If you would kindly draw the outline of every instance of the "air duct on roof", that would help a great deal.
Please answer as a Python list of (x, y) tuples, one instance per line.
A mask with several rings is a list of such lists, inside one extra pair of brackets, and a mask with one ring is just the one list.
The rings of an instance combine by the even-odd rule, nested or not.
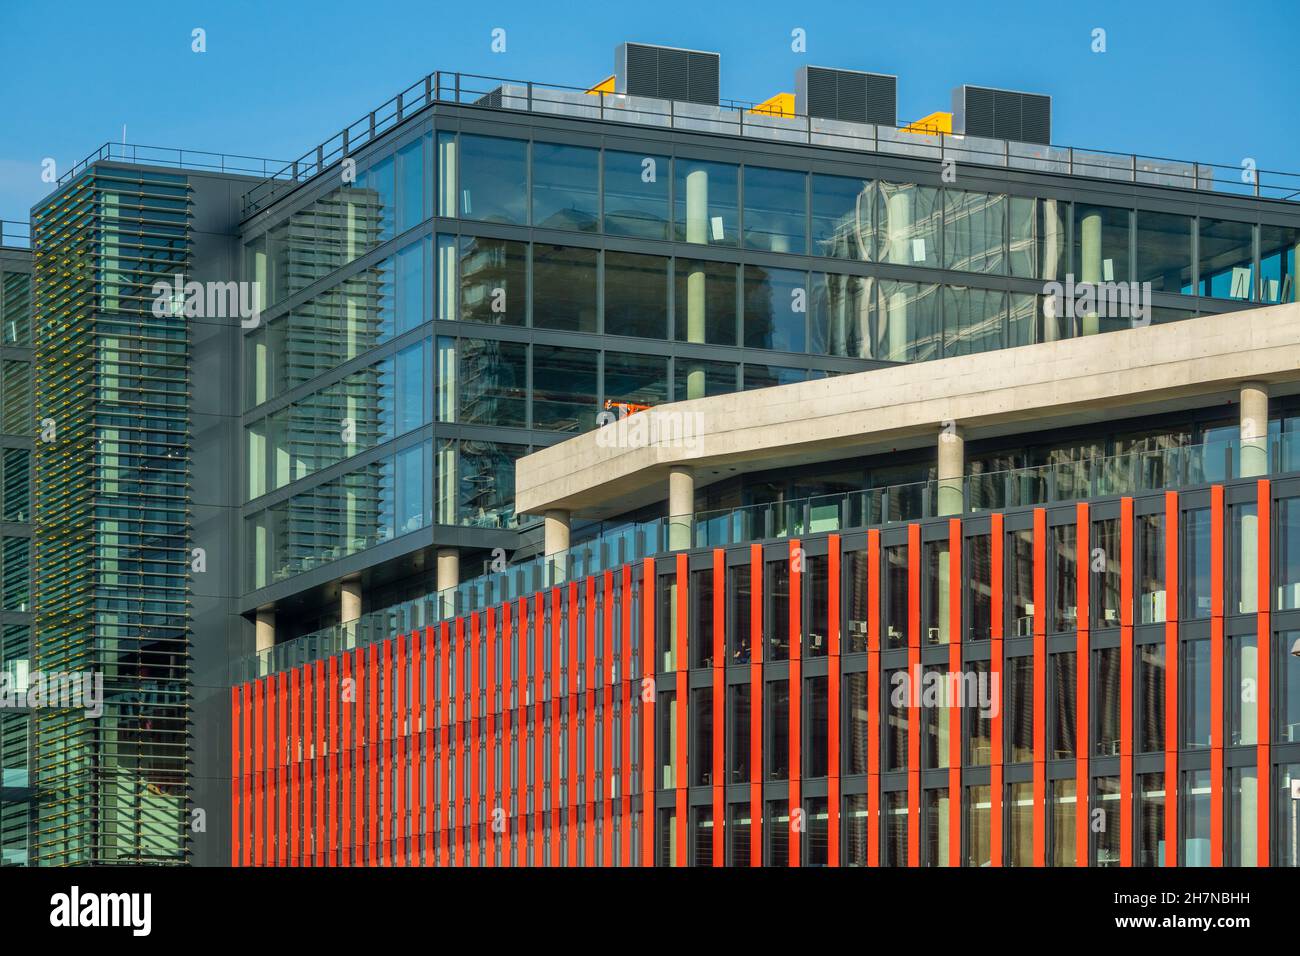
[(826, 119), (891, 126), (896, 126), (897, 77), (892, 75), (808, 66), (796, 70), (796, 113)]
[(953, 89), (953, 130), (971, 136), (1048, 145), (1051, 141), (1051, 96), (965, 85)]
[(616, 48), (615, 89), (620, 93), (715, 106), (719, 105), (720, 91), (720, 54), (635, 43), (623, 43)]

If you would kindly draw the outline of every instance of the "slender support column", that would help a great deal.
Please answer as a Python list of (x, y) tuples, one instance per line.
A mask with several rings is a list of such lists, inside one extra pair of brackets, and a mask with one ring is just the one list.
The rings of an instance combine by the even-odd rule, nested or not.
[(1253, 477), (1266, 474), (1268, 469), (1268, 457), (1267, 453), (1269, 412), (1267, 386), (1260, 382), (1245, 382), (1240, 387), (1240, 477)]
[(357, 623), (361, 615), (362, 602), (361, 583), (360, 578), (350, 578), (341, 582), (340, 606), (340, 619), (346, 647), (350, 648), (355, 646), (357, 627)]
[[(914, 264), (911, 230), (912, 220), (912, 196), (910, 191), (900, 190), (887, 198), (889, 263)], [(899, 291), (889, 294), (886, 346), (887, 352), (882, 358), (891, 361), (902, 362), (907, 360), (908, 318), (908, 296), (906, 292)]]
[(669, 475), (669, 545), (671, 550), (687, 549), (691, 546), (694, 510), (694, 470), (688, 466), (672, 466)]
[(260, 653), (270, 649), (275, 644), (275, 620), (276, 616), (274, 608), (259, 609), (256, 613), (255, 631), (256, 639), (255, 647), (257, 652)]
[[(562, 509), (553, 509), (545, 512), (544, 521), (544, 551), (546, 556), (561, 555), (568, 550), (570, 539), (570, 512)], [(560, 557), (550, 562), (552, 571), (552, 583), (558, 584), (564, 580), (564, 573), (567, 562), (566, 557)]]
[[(1101, 239), (1102, 227), (1100, 212), (1087, 213), (1082, 219), (1080, 225), (1081, 247), (1081, 282), (1099, 285), (1103, 280)], [(1082, 315), (1082, 335), (1094, 335), (1100, 330), (1098, 314), (1095, 310)]]
[(960, 515), (963, 509), (964, 457), (964, 434), (956, 425), (948, 425), (941, 429), (937, 445), (937, 515)]
[[(691, 243), (708, 244), (708, 173), (704, 170), (695, 170), (686, 176), (686, 213), (687, 241)], [(702, 263), (696, 262), (687, 274), (687, 295), (685, 316), (686, 340), (691, 343), (704, 343), (706, 322), (706, 276)], [(705, 397), (705, 372), (703, 366), (686, 359), (686, 399)]]
[(449, 616), (454, 610), (454, 591), (460, 582), (459, 553), (456, 548), (439, 548), (436, 555), (436, 587), (443, 616)]

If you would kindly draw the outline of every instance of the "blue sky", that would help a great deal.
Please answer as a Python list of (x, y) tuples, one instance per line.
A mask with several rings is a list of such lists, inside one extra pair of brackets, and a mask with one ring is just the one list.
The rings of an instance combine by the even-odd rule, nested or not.
[[(40, 180), (42, 158), (53, 157), (61, 172), (108, 140), (121, 140), (123, 123), (132, 143), (292, 159), (434, 69), (576, 85), (595, 82), (612, 72), (614, 46), (625, 39), (721, 52), (723, 96), (753, 101), (792, 87), (794, 69), (804, 63), (898, 74), (900, 119), (949, 108), (951, 87), (964, 82), (1052, 94), (1055, 143), (1236, 165), (1251, 157), (1261, 169), (1300, 170), (1300, 2), (1260, 0), (1246, 6), (1221, 0), (1098, 0), (1086, 3), (1040, 0), (744, 2), (661, 0), (588, 4), (506, 0), (484, 3), (379, 0), (304, 2), (289, 0), (0, 0), (0, 62), (4, 86), (0, 116), (0, 219), (20, 219), (51, 187)], [(206, 30), (207, 53), (191, 52), (191, 29)], [(791, 30), (806, 30), (807, 54), (791, 52)], [(506, 53), (491, 52), (491, 30), (506, 29)], [(1091, 52), (1093, 29), (1106, 30), (1106, 53)]]

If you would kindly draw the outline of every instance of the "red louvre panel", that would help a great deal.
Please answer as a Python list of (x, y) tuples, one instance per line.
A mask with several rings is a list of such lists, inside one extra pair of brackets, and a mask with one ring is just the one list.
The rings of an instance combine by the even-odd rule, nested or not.
[(1271, 736), (1270, 713), (1272, 705), (1270, 687), (1272, 641), (1270, 611), (1272, 601), (1271, 586), (1271, 487), (1269, 479), (1257, 481), (1257, 526), (1258, 530), (1257, 561), (1257, 682), (1258, 687), (1257, 716), (1257, 842), (1256, 866), (1270, 866)]
[(689, 646), (689, 582), (688, 559), (686, 553), (679, 553), (676, 558), (677, 603), (676, 638), (674, 651), (676, 670), (676, 712), (678, 728), (673, 783), (675, 789), (676, 857), (675, 863), (679, 868), (687, 865), (687, 788), (689, 781), (688, 754), (689, 728), (689, 692), (688, 688)]
[(1003, 690), (1004, 588), (1003, 564), (1004, 548), (1004, 523), (1002, 514), (991, 514), (990, 519), (990, 549), (991, 565), (990, 582), (991, 598), (990, 602), (991, 630), (990, 686), (996, 693), (995, 709), (991, 719), (990, 790), (990, 859), (992, 867), (1001, 867), (1003, 859), (1003, 827), (1002, 820), (1004, 759), (1003, 748), (1003, 718), (1004, 694)]
[(352, 863), (356, 866), (365, 866), (366, 836), (364, 832), (365, 792), (365, 768), (364, 763), (365, 741), (365, 718), (366, 674), (364, 649), (358, 648), (353, 651), (353, 665), (355, 702), (352, 709), (356, 719), (352, 746), (354, 753), (353, 762), (355, 769), (354, 789), (350, 798), (354, 806), (354, 826)]
[(1179, 656), (1178, 651), (1179, 516), (1178, 492), (1165, 493), (1166, 571), (1166, 685), (1165, 724), (1165, 866), (1177, 866), (1177, 837), (1178, 705)]
[(878, 529), (870, 529), (867, 536), (868, 640), (868, 687), (867, 702), (870, 716), (868, 722), (868, 848), (868, 866), (879, 867), (880, 830), (879, 825), (880, 795), (880, 716), (883, 712), (880, 694), (881, 681), (880, 628), (880, 533)]
[(342, 766), (340, 792), (341, 820), (341, 866), (351, 866), (353, 840), (351, 830), (351, 814), (350, 809), (352, 744), (351, 729), (351, 720), (355, 707), (355, 688), (351, 668), (352, 655), (344, 653), (342, 660), (342, 673), (343, 687), (340, 695), (341, 727), (340, 749)]
[(495, 867), (496, 842), (495, 835), (500, 815), (496, 812), (499, 804), (495, 771), (497, 722), (496, 717), (497, 677), (495, 665), (496, 643), (496, 614), (494, 608), (489, 607), (486, 612), (485, 651), (486, 678), (485, 682), (486, 700), (485, 808), (486, 806), (484, 867)]
[(529, 626), (528, 600), (522, 597), (518, 603), (518, 618), (517, 663), (515, 673), (515, 704), (517, 712), (518, 766), (516, 777), (517, 800), (516, 805), (516, 820), (513, 839), (517, 848), (518, 865), (523, 868), (529, 866), (527, 835), (528, 769), (530, 754), (529, 718), (531, 693), (528, 682)]
[[(802, 574), (805, 558), (799, 539), (795, 538), (789, 541), (789, 593), (787, 622), (789, 647), (789, 730), (788, 751), (789, 773), (789, 842), (788, 865), (798, 868), (802, 860), (802, 832), (804, 827), (801, 782), (802, 760), (801, 744), (802, 732), (802, 611), (801, 594)], [(781, 622), (774, 622), (774, 626), (779, 627)]]
[(255, 805), (253, 843), (254, 847), (254, 864), (259, 867), (265, 865), (263, 833), (265, 787), (264, 778), (263, 715), (264, 697), (264, 679), (258, 679), (254, 685), (254, 767)]
[(253, 811), (255, 779), (255, 771), (252, 730), (252, 715), (254, 708), (254, 683), (244, 683), (242, 690), (242, 766), (244, 770), (242, 808), (241, 844), (243, 865), (250, 868), (253, 864)]
[(368, 659), (367, 666), (369, 681), (367, 694), (368, 706), (367, 733), (368, 737), (367, 758), (369, 787), (367, 805), (368, 865), (377, 866), (380, 838), (378, 827), (378, 794), (377, 755), (379, 744), (379, 691), (378, 686), (379, 654), (375, 643), (368, 647)]
[(613, 796), (612, 785), (614, 777), (613, 720), (614, 651), (613, 630), (614, 625), (613, 608), (613, 571), (605, 570), (603, 580), (604, 590), (603, 607), (604, 619), (603, 626), (604, 646), (602, 658), (603, 683), (603, 760), (600, 781), (602, 808), (602, 865), (610, 867), (613, 863)]
[(287, 675), (283, 672), (278, 675), (278, 684), (277, 697), (278, 701), (277, 734), (277, 795), (276, 843), (277, 849), (276, 860), (277, 866), (287, 866), (286, 800), (287, 776), (290, 771), (289, 763), (287, 721)]
[(1076, 507), (1077, 536), (1076, 563), (1077, 586), (1076, 655), (1076, 813), (1075, 840), (1076, 865), (1087, 867), (1089, 860), (1089, 799), (1090, 783), (1089, 770), (1090, 736), (1089, 698), (1090, 692), (1090, 602), (1091, 556), (1089, 506), (1080, 502)]
[(379, 744), (380, 778), (384, 783), (381, 793), (381, 802), (378, 808), (378, 827), (380, 850), (380, 865), (387, 866), (392, 864), (393, 824), (392, 812), (394, 785), (391, 750), (392, 746), (392, 726), (396, 715), (395, 698), (395, 683), (393, 669), (393, 641), (387, 638), (381, 646), (382, 688), (383, 698), (380, 705)]
[(393, 771), (395, 804), (392, 828), (393, 865), (401, 867), (406, 863), (405, 835), (406, 803), (406, 722), (408, 702), (407, 697), (407, 670), (406, 637), (399, 634), (396, 639), (396, 666), (393, 676), (395, 687), (395, 708), (393, 724), (395, 728), (395, 750)]
[(439, 699), (440, 703), (439, 732), (439, 836), (438, 862), (440, 866), (452, 866), (450, 845), (452, 821), (450, 771), (451, 736), (450, 726), (451, 670), (451, 631), (449, 622), (443, 621), (440, 626), (439, 647)]
[(299, 671), (295, 669), (289, 672), (289, 747), (287, 840), (288, 844), (288, 866), (297, 867), (300, 861), (299, 852), (299, 802), (301, 798), (301, 766), (302, 754), (300, 730), (300, 712), (301, 702)]
[(470, 620), (469, 654), (465, 657), (469, 692), (466, 728), (470, 739), (470, 757), (465, 769), (469, 783), (468, 813), (469, 819), (467, 843), (469, 853), (464, 865), (471, 866), (480, 865), (479, 842), (479, 812), (480, 800), (479, 785), (482, 756), (481, 733), (483, 718), (481, 699), (480, 677), (481, 643), (482, 639), (480, 613), (472, 612)]
[(751, 659), (750, 678), (750, 859), (752, 867), (762, 867), (762, 822), (763, 818), (762, 795), (763, 765), (762, 761), (763, 639), (762, 614), (763, 552), (761, 544), (752, 544), (750, 550), (751, 596), (750, 619), (750, 655)]
[(424, 693), (421, 645), (423, 640), (420, 632), (416, 631), (409, 635), (411, 660), (410, 667), (411, 695), (408, 699), (406, 733), (408, 741), (408, 759), (406, 771), (409, 775), (410, 797), (408, 804), (408, 824), (410, 844), (410, 861), (413, 866), (421, 865), (421, 815), (418, 810), (421, 803), (420, 744), (420, 731), (423, 697)]
[(712, 743), (711, 766), (713, 827), (712, 859), (714, 868), (725, 866), (724, 824), (726, 807), (724, 793), (725, 765), (725, 738), (726, 694), (724, 665), (725, 657), (725, 613), (726, 581), (725, 552), (719, 548), (713, 551), (712, 682), (713, 736)]
[(646, 558), (643, 563), (642, 594), (643, 636), (643, 651), (641, 659), (642, 683), (642, 709), (641, 714), (642, 742), (639, 762), (643, 793), (643, 802), (641, 818), (641, 866), (654, 866), (655, 792), (656, 759), (654, 743), (656, 698), (657, 692), (657, 666), (655, 640), (655, 599), (656, 587), (654, 558)]
[(304, 739), (301, 758), (302, 794), (302, 847), (303, 866), (315, 866), (315, 843), (316, 833), (313, 810), (314, 805), (313, 794), (316, 784), (314, 758), (315, 754), (313, 675), (314, 669), (311, 664), (304, 664), (301, 669), (303, 691), (302, 718)]
[(326, 757), (327, 751), (326, 732), (326, 708), (328, 692), (324, 662), (318, 659), (315, 663), (315, 690), (314, 698), (316, 754), (314, 777), (316, 782), (315, 791), (315, 865), (319, 867), (326, 865), (325, 859), (328, 836), (325, 823), (325, 798), (328, 787), (326, 776)]
[(546, 608), (544, 596), (539, 592), (535, 598), (534, 633), (535, 655), (534, 672), (534, 775), (533, 790), (534, 812), (534, 833), (533, 837), (534, 865), (539, 867), (547, 864), (544, 857), (545, 839), (544, 823), (545, 791), (545, 709), (546, 705), (545, 684), (546, 675), (545, 650)]
[(565, 624), (564, 609), (561, 588), (557, 587), (551, 591), (551, 668), (549, 685), (551, 696), (551, 763), (550, 866), (559, 866), (563, 865), (563, 827), (564, 799), (563, 784), (565, 775), (562, 760), (561, 745), (565, 731), (565, 722), (562, 710), (562, 702), (565, 695), (565, 664), (563, 642)]
[(631, 837), (632, 806), (631, 801), (632, 759), (631, 722), (632, 708), (632, 567), (630, 563), (622, 567), (621, 612), (621, 628), (622, 640), (618, 673), (621, 686), (620, 722), (621, 749), (619, 778), (620, 806), (620, 848), (619, 861), (622, 866), (634, 865)]
[(231, 704), (231, 815), (230, 821), (231, 831), (231, 867), (238, 867), (241, 863), (240, 851), (241, 843), (240, 837), (241, 825), (240, 789), (243, 784), (243, 767), (241, 763), (241, 744), (240, 740), (241, 716), (241, 688), (232, 685), (230, 698)]
[[(1224, 491), (1222, 484), (1211, 487), (1211, 756), (1211, 833), (1210, 846), (1212, 866), (1223, 866), (1223, 825), (1224, 813), (1223, 800), (1224, 766), (1223, 738), (1224, 704)], [(1261, 781), (1266, 789), (1267, 781)]]
[(336, 866), (338, 842), (338, 814), (335, 801), (338, 790), (338, 749), (335, 745), (335, 736), (338, 723), (340, 695), (338, 667), (338, 657), (330, 657), (328, 664), (328, 711), (323, 712), (325, 737), (327, 744), (326, 786), (325, 791), (328, 837), (326, 866)]
[[(920, 866), (920, 775), (921, 753), (921, 715), (914, 689), (908, 704), (908, 789), (909, 825), (907, 829), (908, 851), (908, 866)], [(921, 543), (921, 529), (919, 524), (909, 524), (908, 529), (908, 674), (913, 681), (921, 674), (920, 639)]]
[(452, 731), (455, 736), (455, 771), (452, 783), (452, 800), (453, 820), (451, 832), (453, 843), (453, 866), (470, 866), (467, 847), (470, 842), (465, 833), (466, 810), (465, 803), (470, 773), (466, 753), (467, 737), (472, 731), (472, 704), (466, 699), (473, 679), (464, 617), (457, 617), (455, 624), (456, 640), (454, 650), (456, 661), (454, 684), (452, 694), (455, 704)]
[(588, 576), (586, 584), (586, 662), (583, 695), (584, 710), (585, 770), (582, 776), (582, 799), (585, 806), (585, 866), (595, 866), (596, 854), (595, 816), (596, 794), (596, 681), (595, 661), (596, 657), (596, 579)]
[(567, 786), (560, 791), (566, 794), (566, 835), (567, 865), (572, 868), (578, 866), (578, 831), (577, 816), (580, 797), (578, 786), (578, 757), (580, 749), (578, 716), (579, 686), (579, 649), (581, 642), (579, 627), (579, 590), (576, 582), (570, 582), (568, 590), (568, 658), (566, 670), (562, 684), (567, 686), (566, 695), (567, 712), (565, 739), (567, 743), (568, 763), (565, 782)]
[(840, 569), (841, 563), (841, 544), (839, 535), (832, 534), (828, 538), (828, 714), (828, 778), (827, 782), (828, 832), (828, 866), (840, 867), (840, 727), (841, 715), (840, 696), (841, 674), (840, 619), (841, 587)]
[[(961, 814), (957, 809), (964, 805), (962, 786), (962, 728), (963, 700), (952, 701), (949, 713), (949, 837), (949, 866), (957, 867), (961, 865)], [(949, 670), (955, 674), (962, 674), (962, 554), (963, 540), (961, 519), (949, 519)]]
[[(512, 764), (513, 756), (513, 734), (514, 714), (519, 706), (517, 675), (513, 659), (513, 636), (512, 605), (507, 603), (502, 606), (500, 638), (501, 655), (503, 672), (501, 690), (502, 721), (499, 730), (501, 745), (501, 765), (500, 806), (503, 825), (500, 834), (501, 866), (512, 867), (512, 838), (514, 830), (514, 812), (513, 789), (515, 777)], [(522, 613), (523, 601), (519, 606)]]
[(423, 729), (424, 776), (425, 783), (422, 817), (424, 837), (424, 865), (431, 866), (438, 864), (434, 841), (435, 821), (432, 808), (438, 803), (435, 792), (436, 778), (435, 773), (437, 754), (434, 744), (435, 705), (437, 681), (436, 638), (433, 626), (426, 626), (423, 636), (424, 648), (423, 652), (424, 694), (425, 699)]
[(277, 744), (278, 728), (277, 719), (278, 701), (276, 675), (270, 675), (261, 681), (265, 686), (266, 727), (265, 736), (266, 769), (264, 778), (266, 783), (265, 798), (266, 829), (264, 838), (265, 866), (277, 865), (279, 835), (276, 826), (276, 810), (278, 799), (278, 748)]
[(1032, 842), (1034, 866), (1046, 865), (1046, 826), (1045, 813), (1046, 791), (1045, 760), (1046, 734), (1046, 561), (1047, 526), (1045, 509), (1035, 508), (1033, 514), (1033, 583), (1034, 605), (1033, 668), (1033, 802), (1033, 831)]
[(1120, 849), (1120, 866), (1132, 867), (1132, 825), (1133, 739), (1133, 679), (1134, 657), (1133, 610), (1135, 596), (1134, 585), (1134, 501), (1130, 496), (1121, 500), (1120, 532), (1121, 536), (1120, 570), (1121, 582), (1120, 617), (1121, 625), (1120, 702), (1120, 777), (1119, 781)]

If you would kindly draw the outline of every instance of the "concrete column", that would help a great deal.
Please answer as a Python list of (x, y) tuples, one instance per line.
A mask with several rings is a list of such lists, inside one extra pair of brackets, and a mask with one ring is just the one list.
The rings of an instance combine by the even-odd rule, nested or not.
[(275, 608), (266, 608), (256, 611), (255, 628), (255, 649), (259, 653), (269, 650), (275, 644)]
[[(568, 550), (570, 543), (570, 528), (571, 516), (569, 511), (561, 509), (553, 509), (545, 512), (544, 519), (544, 552), (546, 556), (559, 555)], [(561, 556), (550, 562), (552, 573), (552, 584), (564, 581), (567, 558)]]
[[(1102, 230), (1101, 215), (1097, 211), (1084, 216), (1080, 224), (1081, 247), (1080, 282), (1098, 285), (1103, 281), (1101, 240)], [(1082, 316), (1082, 335), (1096, 334), (1099, 330), (1098, 313), (1094, 310)]]
[(459, 551), (454, 548), (439, 548), (436, 557), (436, 589), (442, 616), (449, 616), (454, 610), (454, 592), (459, 583)]
[(937, 445), (937, 515), (954, 515), (961, 514), (963, 509), (964, 457), (964, 435), (961, 429), (954, 425), (941, 428)]
[(359, 578), (350, 578), (341, 582), (340, 621), (346, 625), (357, 621), (361, 616), (362, 601), (361, 582)]
[(1267, 386), (1260, 382), (1245, 382), (1240, 387), (1240, 477), (1252, 477), (1266, 474), (1268, 469), (1268, 425), (1269, 415)]
[[(686, 238), (689, 243), (708, 244), (708, 175), (706, 170), (695, 170), (686, 176)], [(706, 275), (702, 267), (692, 268), (687, 275), (687, 296), (685, 316), (687, 342), (705, 343), (706, 309)], [(702, 365), (694, 364), (688, 359), (686, 363), (686, 399), (692, 399), (705, 397), (705, 372)]]
[(669, 519), (669, 546), (671, 550), (679, 550), (688, 549), (692, 543), (692, 536), (694, 509), (694, 474), (691, 466), (671, 466), (669, 474), (668, 515)]

